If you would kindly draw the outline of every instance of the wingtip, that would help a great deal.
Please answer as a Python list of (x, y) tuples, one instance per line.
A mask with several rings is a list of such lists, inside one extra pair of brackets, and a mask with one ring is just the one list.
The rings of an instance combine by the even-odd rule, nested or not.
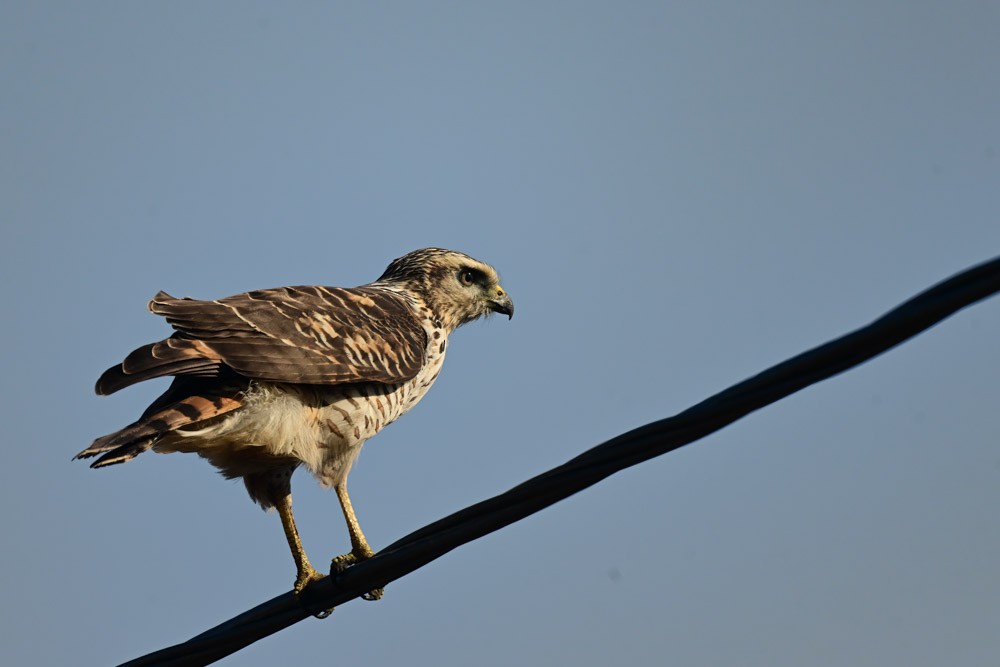
[(123, 370), (121, 364), (109, 368), (99, 377), (94, 386), (95, 393), (99, 396), (105, 396), (110, 395), (121, 388), (120, 381), (123, 375)]
[(162, 290), (159, 290), (147, 304), (147, 309), (154, 314), (158, 314), (157, 307), (161, 305), (165, 301), (170, 300), (174, 300), (174, 297)]
[(109, 457), (106, 455), (91, 463), (89, 467), (92, 469), (97, 469), (123, 463), (135, 458), (136, 454), (120, 454), (114, 457)]
[(71, 458), (71, 461), (81, 460), (84, 459), (91, 458), (97, 455), (99, 452), (95, 451), (91, 451), (92, 446), (78, 453)]

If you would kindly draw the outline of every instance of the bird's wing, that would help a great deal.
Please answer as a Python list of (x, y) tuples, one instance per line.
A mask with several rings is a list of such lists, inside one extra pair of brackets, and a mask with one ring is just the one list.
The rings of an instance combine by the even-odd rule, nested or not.
[(228, 369), (248, 378), (278, 382), (310, 384), (331, 384), (361, 382), (399, 383), (412, 379), (424, 364), (427, 335), (406, 299), (394, 293), (376, 288), (339, 288), (304, 286), (254, 291), (214, 301), (175, 298), (161, 291), (149, 304), (151, 312), (164, 316), (177, 332), (174, 337), (136, 349), (120, 364), (107, 370), (98, 381), (96, 391), (105, 395), (144, 380), (167, 375), (217, 377)]
[(150, 302), (150, 311), (163, 316), (183, 337), (199, 340), (219, 357), (220, 361), (242, 375), (256, 379), (280, 382), (318, 384), (376, 381), (386, 383), (396, 383), (412, 379), (424, 364), (427, 336), (408, 303), (397, 294), (375, 288), (335, 288), (316, 286), (301, 286), (254, 291), (214, 301), (178, 299), (161, 292)]

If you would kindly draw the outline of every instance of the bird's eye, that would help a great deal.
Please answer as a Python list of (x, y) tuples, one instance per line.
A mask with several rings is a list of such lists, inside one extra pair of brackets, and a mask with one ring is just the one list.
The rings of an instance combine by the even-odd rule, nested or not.
[(463, 285), (470, 286), (475, 283), (476, 276), (474, 271), (469, 269), (465, 269), (460, 271), (459, 278)]

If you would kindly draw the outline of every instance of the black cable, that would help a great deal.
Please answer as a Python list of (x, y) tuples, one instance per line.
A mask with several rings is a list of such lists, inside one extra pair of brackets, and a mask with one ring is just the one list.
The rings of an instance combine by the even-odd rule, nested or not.
[(349, 601), (404, 576), (464, 544), (524, 518), (598, 482), (619, 471), (694, 442), (779, 399), (863, 363), (927, 329), (961, 309), (1000, 291), (1000, 257), (963, 272), (917, 295), (865, 327), (796, 356), (723, 391), (674, 416), (634, 429), (587, 451), (564, 464), (531, 479), (502, 494), (476, 504), (430, 524), (389, 545), (370, 560), (357, 564), (335, 578), (326, 578), (310, 586), (299, 601), (289, 591), (189, 640), (125, 663), (119, 667), (207, 665), (314, 614)]

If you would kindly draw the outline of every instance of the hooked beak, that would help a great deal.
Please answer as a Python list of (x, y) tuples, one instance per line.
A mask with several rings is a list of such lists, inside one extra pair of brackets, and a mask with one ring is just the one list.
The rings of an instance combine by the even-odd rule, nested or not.
[(508, 319), (512, 319), (514, 310), (513, 302), (509, 296), (501, 287), (497, 287), (497, 291), (496, 295), (489, 303), (489, 307), (491, 311), (506, 314)]

